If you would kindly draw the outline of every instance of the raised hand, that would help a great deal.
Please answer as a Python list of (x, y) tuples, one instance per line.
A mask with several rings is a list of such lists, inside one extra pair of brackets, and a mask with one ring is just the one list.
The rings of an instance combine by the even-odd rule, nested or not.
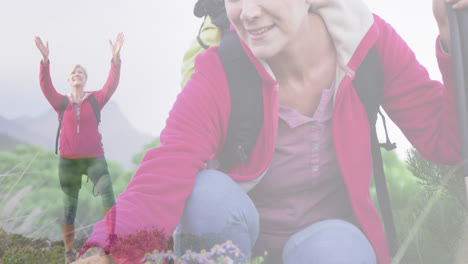
[(468, 1), (464, 0), (448, 0), (445, 2), (453, 4), (453, 8), (457, 9), (461, 9), (466, 8), (468, 7)]
[(121, 32), (120, 32), (117, 37), (114, 43), (110, 40), (109, 41), (113, 55), (114, 58), (119, 59), (120, 57), (120, 50), (123, 45), (124, 41), (124, 34)]
[(41, 53), (43, 57), (42, 63), (47, 63), (48, 61), (49, 51), (48, 42), (47, 40), (46, 45), (44, 45), (40, 37), (39, 36), (35, 36), (35, 43), (37, 47)]
[(440, 37), (445, 50), (450, 51), (450, 40), (449, 25), (447, 12), (446, 8), (446, 4), (451, 4), (454, 9), (461, 9), (468, 8), (468, 0), (432, 0), (433, 8), (433, 12), (439, 28), (440, 33)]

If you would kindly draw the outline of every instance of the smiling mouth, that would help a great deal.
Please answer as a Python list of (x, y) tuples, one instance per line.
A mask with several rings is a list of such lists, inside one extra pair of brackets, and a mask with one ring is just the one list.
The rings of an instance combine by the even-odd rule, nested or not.
[(274, 24), (266, 27), (265, 27), (255, 30), (249, 30), (248, 32), (253, 35), (259, 35), (264, 33), (272, 29), (275, 25)]

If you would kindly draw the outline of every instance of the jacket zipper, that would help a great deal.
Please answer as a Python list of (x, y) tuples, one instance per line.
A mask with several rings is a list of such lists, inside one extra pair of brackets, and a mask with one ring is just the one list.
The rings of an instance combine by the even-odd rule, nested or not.
[[(77, 121), (77, 132), (79, 135), (80, 131), (80, 120), (76, 118), (77, 117), (76, 112), (74, 105), (73, 106), (75, 116), (75, 120)], [(81, 104), (80, 107), (81, 109)]]
[[(71, 100), (70, 101), (72, 105), (72, 108), (74, 113), (75, 119), (77, 122), (77, 134), (81, 133), (80, 132), (79, 123), (80, 123), (78, 119), (76, 117), (76, 112), (74, 104), (72, 100)], [(80, 103), (80, 112), (81, 110), (81, 101)], [(71, 98), (71, 97), (70, 95), (70, 100)]]

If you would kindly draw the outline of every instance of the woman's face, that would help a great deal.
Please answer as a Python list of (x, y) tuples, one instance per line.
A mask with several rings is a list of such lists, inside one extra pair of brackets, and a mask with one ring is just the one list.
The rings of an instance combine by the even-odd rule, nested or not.
[(74, 87), (78, 86), (83, 87), (85, 86), (87, 80), (87, 76), (85, 72), (85, 70), (80, 67), (75, 67), (75, 68), (70, 74), (68, 80), (70, 86)]
[(301, 36), (301, 32), (304, 27), (310, 6), (311, 0), (225, 0), (226, 10), (229, 18), (241, 38), (257, 58), (266, 59), (276, 55), (282, 51), (288, 48), (289, 44), (295, 41)]

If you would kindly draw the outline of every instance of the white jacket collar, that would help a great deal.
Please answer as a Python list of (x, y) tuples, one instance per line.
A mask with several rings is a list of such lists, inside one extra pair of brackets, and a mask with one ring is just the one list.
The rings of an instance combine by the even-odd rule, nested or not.
[[(313, 11), (320, 15), (323, 19), (334, 43), (337, 53), (337, 60), (336, 79), (335, 84), (338, 86), (346, 74), (354, 78), (354, 71), (348, 65), (354, 53), (365, 36), (374, 23), (374, 17), (363, 0), (314, 0), (311, 7)], [(276, 79), (269, 65), (264, 61), (260, 60), (260, 62), (271, 76)], [(335, 88), (335, 96), (337, 90)]]

